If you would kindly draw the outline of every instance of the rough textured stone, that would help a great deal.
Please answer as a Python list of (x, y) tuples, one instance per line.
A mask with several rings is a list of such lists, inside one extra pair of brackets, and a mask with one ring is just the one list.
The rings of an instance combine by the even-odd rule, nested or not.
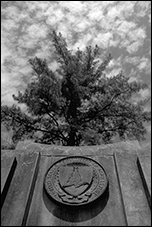
[(1, 156), (1, 208), (3, 205), (5, 200), (10, 186), (16, 169), (17, 163), (16, 157), (14, 157), (14, 155), (7, 156), (3, 154)]
[(143, 183), (143, 188), (144, 186), (145, 192), (150, 206), (151, 208), (151, 157), (149, 156), (144, 156), (142, 155), (137, 158), (137, 164), (141, 178)]
[[(147, 189), (151, 196), (149, 180), (151, 175), (149, 171), (151, 163), (149, 162), (148, 155), (150, 158), (150, 151), (147, 147), (141, 148), (137, 141), (130, 141), (98, 146), (92, 146), (72, 147), (38, 144), (28, 141), (20, 142), (15, 150), (3, 150), (2, 153), (3, 170), (2, 168), (3, 179), (1, 183), (4, 187), (8, 174), (12, 171), (9, 171), (12, 161), (16, 156), (17, 165), (10, 182), (2, 208), (1, 213), (1, 225), (4, 226), (151, 226), (151, 215), (150, 208), (148, 204), (147, 196), (143, 179), (144, 179), (147, 185)], [(109, 181), (108, 190), (105, 190), (102, 196), (93, 202), (78, 208), (74, 208), (62, 205), (49, 198), (44, 189), (44, 176), (51, 165), (62, 158), (76, 156), (75, 155), (88, 157), (98, 162), (102, 165), (106, 172)], [(6, 177), (4, 173), (6, 168), (7, 169)], [(142, 149), (148, 149), (148, 152), (144, 150)]]
[(125, 153), (136, 154), (138, 151), (139, 153), (141, 152), (141, 148), (138, 142), (139, 141), (129, 141), (116, 143), (104, 145), (92, 146), (78, 146), (73, 147), (67, 146), (60, 146), (41, 144), (36, 143), (26, 140), (28, 141), (23, 141), (19, 142), (16, 148), (16, 150), (21, 150), (32, 151), (41, 151), (41, 154), (44, 155), (90, 155), (96, 156), (105, 155), (111, 155), (116, 151), (121, 153)]
[(125, 209), (127, 220), (129, 226), (149, 226), (150, 224), (150, 218), (151, 216), (150, 211), (141, 179), (139, 173), (136, 163), (137, 159), (137, 155), (124, 154), (116, 153), (115, 156), (116, 165), (118, 176), (120, 183)]
[(3, 152), (1, 155), (1, 194), (2, 192), (7, 179), (11, 173), (12, 177), (11, 176), (10, 182), (13, 176), (13, 175), (14, 174), (10, 172), (14, 172), (17, 164), (15, 160), (15, 158), (14, 154), (11, 153), (10, 155), (5, 155)]
[(38, 177), (36, 184), (36, 188), (34, 192), (33, 198), (29, 215), (27, 222), (27, 226), (57, 226), (64, 225), (68, 226), (73, 225), (83, 226), (81, 225), (90, 226), (97, 226), (95, 225), (101, 226), (101, 222), (103, 226), (125, 226), (126, 224), (123, 207), (121, 201), (118, 183), (116, 174), (114, 166), (113, 158), (111, 156), (98, 158), (94, 159), (97, 161), (105, 168), (109, 181), (109, 190), (105, 196), (105, 200), (98, 200), (98, 202), (93, 205), (89, 205), (84, 208), (77, 208), (73, 210), (64, 207), (60, 207), (48, 198), (43, 188), (43, 182), (45, 174), (47, 170), (51, 165), (55, 161), (61, 159), (56, 157), (47, 158), (46, 156), (42, 156), (40, 163), (40, 167)]
[(36, 154), (25, 154), (17, 156), (17, 158), (18, 164), (13, 178), (9, 189), (1, 211), (1, 225), (4, 226), (21, 226), (25, 214), (27, 202), (28, 202), (28, 198), (30, 195), (30, 189), (32, 184), (36, 163), (36, 162), (38, 158), (38, 154), (34, 153)]

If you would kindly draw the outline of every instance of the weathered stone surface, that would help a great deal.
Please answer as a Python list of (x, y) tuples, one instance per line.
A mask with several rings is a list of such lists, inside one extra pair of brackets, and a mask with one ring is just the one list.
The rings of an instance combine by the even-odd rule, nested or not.
[(144, 155), (151, 156), (151, 143), (146, 143), (142, 145), (141, 144), (141, 149), (136, 151), (138, 152), (137, 153), (140, 155)]
[(1, 209), (3, 205), (5, 200), (10, 186), (16, 169), (17, 163), (16, 157), (13, 155), (12, 154), (8, 156), (9, 155), (5, 155), (2, 151), (1, 160)]
[(38, 159), (38, 153), (28, 154), (22, 154), (24, 155), (19, 155), (17, 156), (17, 160), (18, 164), (13, 178), (5, 200), (3, 206), (1, 210), (1, 225), (4, 226), (21, 226), (23, 219), (26, 214), (26, 207), (30, 201), (28, 201), (28, 199), (30, 195), (30, 191), (32, 184), (37, 161)]
[[(14, 172), (16, 167), (17, 161), (15, 161), (15, 158), (14, 153), (13, 155), (10, 151), (11, 154), (9, 155), (5, 155), (4, 151), (1, 155), (1, 193), (2, 193), (4, 186), (9, 175), (10, 174), (11, 174), (12, 176), (11, 178), (12, 178), (13, 177), (13, 173), (12, 174), (9, 172), (12, 171), (10, 172)], [(10, 180), (11, 182), (11, 180), (10, 178)]]
[(127, 220), (129, 226), (150, 226), (151, 224), (151, 215), (150, 211), (146, 197), (142, 183), (136, 163), (137, 159), (137, 155), (121, 154), (116, 152), (115, 156), (116, 166), (118, 173), (118, 177), (120, 182), (125, 209)]
[(75, 155), (92, 156), (90, 155), (96, 156), (107, 155), (111, 155), (115, 152), (135, 154), (138, 152), (140, 153), (141, 152), (141, 148), (138, 142), (139, 141), (129, 141), (116, 143), (104, 145), (92, 146), (76, 146), (72, 147), (68, 146), (62, 146), (48, 145), (35, 143), (31, 141), (22, 141), (20, 142), (19, 142), (16, 148), (16, 150), (20, 150), (33, 151), (41, 151), (41, 154), (44, 155), (69, 155)]
[(100, 197), (105, 191), (108, 186), (108, 181), (105, 170), (103, 168), (99, 163), (87, 157), (77, 156), (70, 156), (72, 157), (67, 157), (60, 160), (50, 167), (44, 179), (44, 187), (48, 196), (60, 203), (69, 206), (80, 206), (88, 204), (94, 201)]
[(26, 225), (29, 226), (65, 226), (63, 225), (69, 226), (73, 225), (82, 226), (84, 225), (89, 226), (125, 226), (126, 224), (123, 207), (121, 201), (119, 187), (112, 157), (111, 156), (98, 158), (96, 160), (105, 168), (109, 181), (109, 188), (104, 195), (104, 197), (98, 199), (95, 204), (88, 205), (84, 207), (76, 209), (68, 208), (69, 207), (60, 206), (50, 199), (46, 194), (43, 187), (43, 183), (45, 174), (47, 170), (51, 165), (55, 161), (59, 160), (61, 158), (53, 157), (49, 158), (42, 155), (40, 163), (40, 168), (37, 181), (29, 214)]
[[(128, 226), (151, 226), (151, 216), (150, 209), (146, 195), (146, 191), (143, 182), (143, 178), (147, 185), (147, 190), (150, 193), (151, 188), (149, 184), (150, 174), (147, 166), (151, 165), (148, 158), (144, 158), (150, 155), (150, 151), (147, 147), (142, 150), (137, 141), (131, 141), (99, 146), (94, 146), (72, 147), (38, 144), (31, 142), (30, 144), (27, 142), (19, 144), (16, 150), (2, 150), (2, 159), (10, 160), (11, 164), (11, 158), (16, 157), (17, 165), (9, 187), (2, 207), (1, 214), (2, 226)], [(44, 189), (44, 177), (51, 165), (62, 158), (77, 156), (88, 157), (100, 163), (101, 166), (105, 169), (109, 183), (107, 188), (103, 194), (96, 200), (91, 203), (77, 207), (68, 206), (62, 205), (49, 197)], [(3, 175), (3, 186), (5, 185), (7, 177)], [(7, 162), (4, 161), (3, 166), (7, 166)], [(11, 165), (8, 160), (8, 167)]]
[(145, 191), (150, 207), (151, 207), (151, 158), (150, 156), (146, 156), (142, 155), (137, 158), (137, 164), (139, 171), (143, 184)]

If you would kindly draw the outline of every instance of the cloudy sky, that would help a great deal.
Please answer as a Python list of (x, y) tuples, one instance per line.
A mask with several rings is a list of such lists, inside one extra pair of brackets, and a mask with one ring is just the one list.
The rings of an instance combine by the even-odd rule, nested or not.
[[(115, 75), (122, 69), (124, 73), (132, 79), (141, 80), (145, 82), (149, 85), (149, 89), (145, 90), (140, 93), (141, 97), (145, 98), (150, 96), (151, 86), (151, 1), (2, 1), (1, 4), (1, 97), (3, 103), (10, 105), (14, 102), (12, 98), (12, 94), (17, 94), (18, 90), (23, 90), (31, 77), (31, 68), (28, 59), (35, 56), (48, 59), (47, 60), (52, 71), (56, 69), (57, 65), (53, 58), (53, 49), (50, 40), (49, 33), (54, 29), (62, 34), (66, 39), (70, 49), (74, 50), (78, 47), (83, 50), (86, 45), (93, 45), (97, 44), (103, 49), (103, 56), (107, 53), (112, 53), (113, 59), (109, 66), (107, 76)], [(150, 126), (147, 126), (148, 131), (150, 134)], [(150, 109), (150, 104), (145, 108)]]

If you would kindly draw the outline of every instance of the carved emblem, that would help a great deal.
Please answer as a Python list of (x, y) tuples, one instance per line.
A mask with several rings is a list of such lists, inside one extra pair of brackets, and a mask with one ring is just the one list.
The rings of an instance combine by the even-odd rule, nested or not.
[(72, 157), (64, 158), (60, 160), (53, 164), (47, 172), (44, 179), (44, 186), (47, 194), (57, 201), (64, 204), (73, 206), (86, 204), (96, 199), (103, 194), (107, 186), (108, 182), (106, 174), (102, 166), (98, 162), (86, 157), (74, 156)]

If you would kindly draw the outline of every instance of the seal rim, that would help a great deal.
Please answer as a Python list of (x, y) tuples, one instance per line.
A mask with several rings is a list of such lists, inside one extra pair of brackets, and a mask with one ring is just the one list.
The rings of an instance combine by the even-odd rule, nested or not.
[[(68, 156), (64, 158), (62, 158), (59, 160), (55, 162), (49, 167), (44, 176), (43, 185), (44, 188), (48, 196), (56, 202), (62, 205), (64, 205), (72, 207), (84, 206), (94, 202), (97, 200), (103, 195), (107, 188), (109, 183), (106, 171), (105, 170), (101, 164), (95, 160), (85, 156)], [(62, 201), (58, 200), (49, 193), (45, 185), (47, 175), (53, 166), (54, 166), (59, 163), (65, 160), (70, 159), (74, 159), (76, 158), (80, 159), (79, 158), (88, 160), (97, 164), (102, 170), (105, 176), (105, 180), (106, 179), (104, 188), (101, 194), (91, 201), (83, 203), (78, 204), (68, 203), (60, 202)]]

